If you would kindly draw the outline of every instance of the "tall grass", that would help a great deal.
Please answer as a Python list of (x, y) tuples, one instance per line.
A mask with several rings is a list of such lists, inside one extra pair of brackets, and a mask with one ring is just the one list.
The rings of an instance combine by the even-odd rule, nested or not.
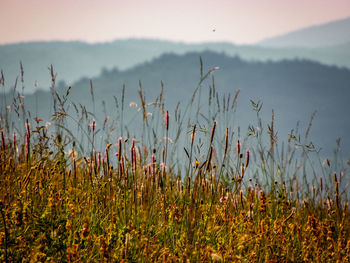
[[(350, 260), (350, 227), (347, 185), (349, 181), (345, 165), (339, 166), (339, 161), (328, 159), (315, 165), (310, 156), (317, 153), (306, 135), (303, 143), (296, 132), (291, 132), (289, 141), (279, 146), (274, 124), (274, 112), (270, 124), (263, 124), (260, 116), (261, 102), (251, 102), (258, 119), (248, 128), (248, 134), (242, 135), (234, 117), (238, 94), (221, 96), (215, 89), (214, 68), (204, 74), (201, 62), (199, 83), (187, 104), (171, 110), (166, 108), (162, 83), (160, 95), (149, 103), (139, 83), (139, 110), (132, 119), (137, 125), (126, 125), (124, 91), (123, 87), (120, 106), (116, 97), (117, 118), (105, 116), (104, 120), (96, 119), (93, 83), (90, 87), (94, 110), (92, 114), (83, 106), (69, 100), (70, 87), (61, 95), (55, 88), (55, 74), (51, 66), (53, 107), (52, 124), (46, 123), (37, 116), (33, 117), (24, 108), (21, 95), (16, 92), (9, 109), (6, 104), (1, 108), (0, 222), (0, 260), (7, 262), (19, 261), (40, 262), (48, 261), (57, 262), (151, 262), (155, 261), (228, 262), (345, 262)], [(208, 97), (203, 104), (203, 90), (209, 79)], [(98, 133), (105, 134), (97, 145)], [(74, 124), (75, 130), (68, 129), (69, 122)], [(4, 75), (0, 83), (5, 90)], [(143, 132), (129, 130), (136, 127)], [(11, 123), (15, 116), (19, 121)]]

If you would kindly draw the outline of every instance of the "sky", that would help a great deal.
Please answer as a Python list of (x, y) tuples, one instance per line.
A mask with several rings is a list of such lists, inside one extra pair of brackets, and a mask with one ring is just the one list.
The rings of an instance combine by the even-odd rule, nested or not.
[(52, 41), (57, 40), (64, 41), (79, 40), (93, 43), (111, 41), (118, 39), (133, 38), (151, 38), (191, 43), (225, 41), (240, 44), (253, 44), (264, 39), (306, 27), (344, 18), (350, 17), (350, 0), (0, 0), (0, 44), (34, 41)]

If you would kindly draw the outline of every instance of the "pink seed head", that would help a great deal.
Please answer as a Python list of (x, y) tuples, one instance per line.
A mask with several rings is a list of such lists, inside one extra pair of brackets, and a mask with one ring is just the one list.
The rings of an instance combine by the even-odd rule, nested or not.
[(169, 114), (167, 110), (166, 115), (166, 130), (170, 129), (169, 128)]
[(14, 131), (13, 136), (13, 147), (16, 152), (16, 134)]
[(244, 164), (242, 164), (241, 167), (241, 178), (243, 178), (245, 170)]
[(98, 164), (99, 168), (101, 164), (101, 154), (102, 153), (98, 152)]
[(28, 118), (26, 121), (25, 127), (26, 125), (26, 131), (29, 136), (30, 134), (30, 125), (28, 121)]
[(94, 133), (96, 125), (95, 121), (93, 121), (91, 125), (92, 132)]
[(3, 130), (1, 128), (0, 134), (3, 148), (5, 148), (5, 142)]
[(246, 162), (245, 167), (247, 168), (249, 164), (250, 156), (250, 152), (248, 149), (246, 152)]

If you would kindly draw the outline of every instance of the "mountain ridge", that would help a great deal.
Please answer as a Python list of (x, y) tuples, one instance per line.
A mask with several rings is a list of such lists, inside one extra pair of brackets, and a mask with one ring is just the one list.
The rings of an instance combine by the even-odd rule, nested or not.
[(91, 78), (100, 74), (102, 69), (111, 69), (116, 67), (121, 70), (129, 69), (139, 64), (160, 56), (164, 53), (172, 52), (176, 54), (184, 54), (188, 52), (201, 52), (205, 50), (209, 50), (217, 52), (224, 52), (230, 56), (239, 56), (246, 60), (252, 60), (265, 61), (272, 60), (276, 61), (284, 59), (292, 59), (297, 57), (311, 59), (329, 65), (336, 65), (342, 67), (350, 67), (350, 43), (341, 47), (313, 49), (268, 48), (256, 46), (239, 46), (224, 42), (220, 43), (186, 44), (179, 42), (163, 41), (148, 39), (149, 40), (137, 39), (129, 39), (125, 40), (118, 40), (113, 42), (93, 44), (81, 42), (47, 42), (21, 43), (10, 45), (0, 45), (0, 67), (9, 83), (14, 83), (16, 78), (20, 73), (20, 68), (19, 63), (22, 62), (24, 69), (25, 91), (28, 93), (35, 91), (35, 84), (37, 80), (40, 88), (48, 90), (50, 86), (50, 78), (48, 75), (48, 67), (52, 64), (56, 72), (58, 72), (57, 81), (64, 81), (69, 85), (83, 77)]
[(259, 45), (267, 47), (304, 47), (314, 48), (327, 47), (345, 44), (350, 42), (350, 16), (345, 18), (341, 19), (311, 26), (295, 30), (269, 38), (268, 38), (257, 43)]
[[(306, 129), (311, 115), (316, 109), (319, 113), (314, 120), (310, 138), (315, 138), (315, 145), (320, 144), (322, 148), (331, 149), (335, 146), (335, 140), (339, 137), (344, 138), (344, 149), (350, 154), (350, 141), (347, 137), (350, 124), (347, 120), (350, 113), (350, 108), (347, 99), (350, 95), (350, 69), (324, 65), (310, 60), (290, 60), (263, 62), (249, 62), (237, 57), (231, 57), (221, 53), (208, 51), (204, 52), (192, 52), (181, 55), (173, 54), (166, 54), (127, 70), (107, 69), (94, 78), (83, 78), (73, 84), (70, 95), (70, 101), (76, 104), (86, 105), (91, 113), (90, 79), (93, 83), (96, 105), (106, 105), (97, 107), (96, 120), (102, 120), (106, 117), (102, 113), (103, 106), (111, 114), (113, 114), (114, 96), (120, 99), (121, 89), (125, 85), (125, 101), (127, 106), (130, 102), (139, 102), (138, 92), (140, 82), (148, 102), (152, 102), (161, 91), (161, 80), (164, 84), (164, 98), (170, 114), (180, 100), (182, 105), (191, 99), (192, 93), (198, 84), (200, 77), (199, 57), (202, 57), (204, 74), (213, 67), (220, 67), (214, 72), (216, 92), (222, 95), (240, 89), (237, 113), (243, 133), (249, 123), (247, 121), (256, 118), (250, 107), (250, 100), (256, 101), (261, 100), (264, 104), (262, 118), (268, 121), (271, 117), (271, 110), (275, 109), (276, 128), (280, 133), (286, 136), (299, 120), (301, 124), (300, 128)], [(51, 96), (49, 91), (40, 91), (30, 95), (25, 95), (26, 105), (30, 105), (32, 113), (38, 108), (39, 116), (49, 113)], [(210, 78), (202, 84), (202, 91), (206, 94), (212, 80)], [(63, 90), (67, 88), (62, 82), (57, 90)], [(201, 106), (201, 110), (206, 110), (207, 104), (203, 102)], [(36, 107), (37, 102), (41, 103)]]

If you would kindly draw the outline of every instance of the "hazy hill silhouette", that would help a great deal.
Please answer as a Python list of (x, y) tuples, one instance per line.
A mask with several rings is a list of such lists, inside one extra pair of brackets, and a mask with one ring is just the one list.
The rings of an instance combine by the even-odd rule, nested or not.
[[(314, 120), (310, 135), (316, 145), (329, 150), (335, 148), (335, 140), (341, 136), (343, 140), (343, 148), (346, 153), (350, 154), (350, 140), (348, 136), (350, 107), (348, 100), (350, 96), (350, 70), (327, 66), (315, 62), (304, 60), (285, 60), (278, 62), (248, 62), (236, 57), (229, 57), (224, 54), (206, 51), (199, 53), (194, 52), (183, 55), (167, 54), (123, 72), (117, 69), (105, 70), (98, 76), (92, 79), (94, 89), (96, 105), (96, 117), (102, 121), (104, 117), (102, 101), (106, 102), (107, 115), (115, 115), (114, 96), (120, 99), (122, 86), (126, 85), (125, 101), (127, 106), (133, 101), (139, 103), (138, 91), (140, 80), (148, 102), (153, 101), (160, 91), (160, 82), (164, 81), (166, 106), (171, 112), (179, 100), (183, 106), (189, 101), (200, 77), (199, 62), (200, 55), (204, 62), (204, 72), (211, 68), (217, 66), (221, 69), (214, 72), (216, 91), (220, 94), (241, 90), (238, 101), (237, 119), (243, 133), (247, 132), (247, 126), (255, 121), (255, 113), (251, 110), (250, 99), (263, 101), (262, 117), (266, 120), (271, 119), (271, 110), (275, 110), (275, 119), (280, 138), (286, 138), (291, 129), (295, 128), (297, 122), (300, 121), (300, 130), (305, 131), (312, 113), (317, 109), (318, 112)], [(52, 105), (50, 92), (39, 91), (34, 94), (25, 96), (25, 104), (30, 107), (32, 112), (38, 112), (38, 116), (46, 116), (50, 113), (48, 109)], [(87, 105), (89, 111), (93, 111), (91, 102), (90, 87), (90, 79), (84, 78), (72, 85), (70, 101)], [(202, 93), (207, 94), (211, 80), (210, 78), (202, 85)], [(202, 101), (200, 110), (207, 111), (208, 101)]]
[(285, 34), (267, 39), (259, 43), (263, 46), (274, 47), (308, 47), (310, 48), (343, 45), (350, 42), (350, 18), (343, 19), (309, 27), (298, 30)]
[(90, 44), (79, 42), (44, 42), (24, 43), (5, 45), (0, 45), (0, 70), (3, 70), (7, 83), (12, 84), (20, 73), (20, 61), (22, 61), (24, 69), (25, 92), (30, 93), (34, 91), (36, 81), (40, 89), (48, 90), (50, 85), (50, 77), (48, 73), (48, 67), (52, 64), (58, 73), (57, 80), (64, 80), (66, 83), (71, 84), (83, 77), (91, 78), (99, 75), (102, 69), (111, 69), (116, 67), (122, 70), (127, 69), (144, 62), (149, 61), (166, 53), (184, 54), (188, 52), (201, 52), (208, 50), (219, 52), (224, 52), (228, 55), (233, 56), (238, 55), (246, 60), (273, 61), (284, 59), (305, 58), (317, 61), (326, 64), (350, 67), (350, 43), (339, 46), (313, 49), (303, 48), (271, 48), (256, 46), (238, 46), (228, 43), (219, 43), (187, 44), (156, 40), (138, 39), (132, 39), (128, 40), (120, 40), (108, 43)]

